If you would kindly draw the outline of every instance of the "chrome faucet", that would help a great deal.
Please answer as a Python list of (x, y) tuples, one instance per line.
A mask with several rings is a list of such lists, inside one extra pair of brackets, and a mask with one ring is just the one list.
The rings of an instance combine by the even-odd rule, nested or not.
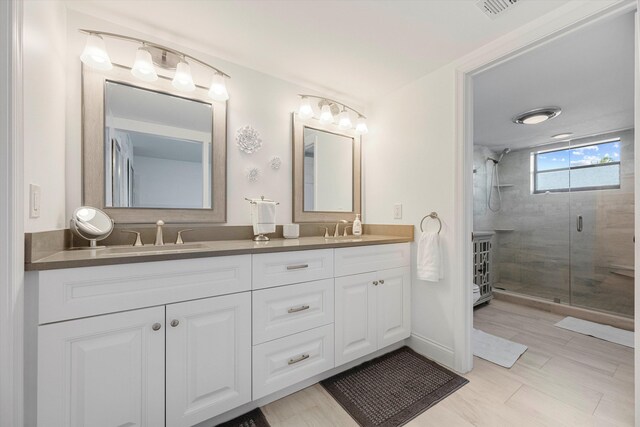
[(334, 236), (332, 236), (336, 238), (339, 237), (340, 233), (339, 232), (339, 227), (341, 223), (346, 224), (348, 224), (348, 221), (344, 220), (340, 220), (336, 225), (334, 232)]
[(154, 245), (157, 246), (162, 246), (164, 245), (163, 236), (163, 231), (162, 227), (165, 223), (161, 220), (156, 221), (156, 236)]

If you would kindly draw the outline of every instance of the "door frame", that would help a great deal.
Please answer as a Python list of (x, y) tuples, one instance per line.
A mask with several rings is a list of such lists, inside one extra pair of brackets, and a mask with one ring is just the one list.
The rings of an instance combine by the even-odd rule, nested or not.
[[(471, 332), (473, 328), (472, 288), (467, 284), (472, 283), (473, 180), (473, 77), (478, 74), (524, 53), (588, 25), (636, 10), (640, 0), (613, 1), (604, 4), (597, 2), (572, 1), (509, 34), (486, 45), (461, 59), (455, 67), (455, 94), (456, 98), (455, 123), (455, 165), (456, 169), (455, 196), (455, 220), (456, 228), (455, 245), (461, 257), (458, 278), (453, 288), (454, 308), (453, 338), (454, 342), (454, 369), (460, 372), (469, 372), (473, 367), (473, 354), (471, 346)], [(640, 310), (640, 279), (636, 279), (635, 285), (636, 305), (636, 313)], [(640, 199), (640, 188), (638, 176), (636, 172), (636, 204)], [(636, 104), (640, 105), (639, 86), (635, 85)], [(636, 356), (636, 376), (640, 367), (640, 357)], [(640, 258), (636, 249), (636, 269), (640, 264)], [(636, 106), (636, 123), (640, 121)], [(636, 209), (636, 227), (638, 227), (638, 213)], [(636, 325), (640, 326), (640, 321), (636, 315)], [(638, 66), (635, 73), (638, 82)], [(636, 160), (636, 171), (640, 168)], [(637, 393), (640, 389), (636, 380)], [(636, 63), (638, 57), (636, 45)], [(635, 140), (637, 147), (638, 135)]]
[(23, 352), (23, 315), (24, 311), (23, 288), (24, 279), (23, 184), (24, 167), (23, 163), (22, 84), (22, 39), (23, 5), (21, 0), (0, 1), (0, 184), (0, 277), (0, 426), (20, 426), (24, 424), (23, 374), (24, 370)]

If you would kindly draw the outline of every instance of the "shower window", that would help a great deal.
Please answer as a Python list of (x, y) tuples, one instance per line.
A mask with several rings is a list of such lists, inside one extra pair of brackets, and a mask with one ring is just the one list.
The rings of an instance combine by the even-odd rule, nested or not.
[(533, 193), (578, 191), (585, 190), (614, 189), (620, 189), (620, 139), (614, 139), (591, 144), (536, 153), (534, 156)]

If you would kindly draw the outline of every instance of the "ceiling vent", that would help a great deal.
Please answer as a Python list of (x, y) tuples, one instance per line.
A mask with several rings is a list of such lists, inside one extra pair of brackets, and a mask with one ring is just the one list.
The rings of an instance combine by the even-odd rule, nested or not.
[(494, 19), (511, 9), (518, 3), (523, 0), (479, 0), (476, 4), (489, 18)]

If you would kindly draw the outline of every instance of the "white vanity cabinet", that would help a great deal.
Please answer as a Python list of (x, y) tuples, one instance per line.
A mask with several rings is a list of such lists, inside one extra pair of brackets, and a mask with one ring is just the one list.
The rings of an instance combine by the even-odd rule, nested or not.
[(144, 309), (40, 326), (38, 333), (38, 371), (37, 410), (39, 427), (61, 427), (164, 426), (164, 395), (165, 307), (154, 307)]
[[(40, 291), (38, 307), (45, 319), (66, 319), (67, 313), (51, 308), (63, 307), (70, 302), (76, 302), (75, 310), (91, 314), (91, 305), (98, 312), (116, 306), (114, 301), (128, 297), (127, 308), (134, 300), (140, 305), (144, 295), (151, 301), (163, 301), (165, 305), (38, 325), (37, 407), (38, 426), (149, 426), (191, 426), (251, 401), (251, 309), (250, 254), (236, 257), (207, 258), (194, 260), (124, 265), (51, 271), (40, 275), (37, 285)], [(48, 286), (82, 291), (61, 293), (51, 302), (52, 293)], [(153, 266), (174, 279), (159, 278)], [(210, 296), (231, 290), (244, 290), (226, 295)], [(157, 282), (156, 292), (148, 285), (155, 278)], [(203, 298), (182, 302), (176, 302), (194, 296)], [(123, 282), (129, 284), (129, 288), (120, 287)], [(79, 298), (90, 294), (94, 298)]]
[(384, 347), (409, 337), (410, 333), (410, 291), (411, 285), (409, 251), (409, 244), (398, 244), (376, 247), (335, 249), (336, 272), (348, 274), (335, 279), (335, 356), (336, 366), (355, 360)]

